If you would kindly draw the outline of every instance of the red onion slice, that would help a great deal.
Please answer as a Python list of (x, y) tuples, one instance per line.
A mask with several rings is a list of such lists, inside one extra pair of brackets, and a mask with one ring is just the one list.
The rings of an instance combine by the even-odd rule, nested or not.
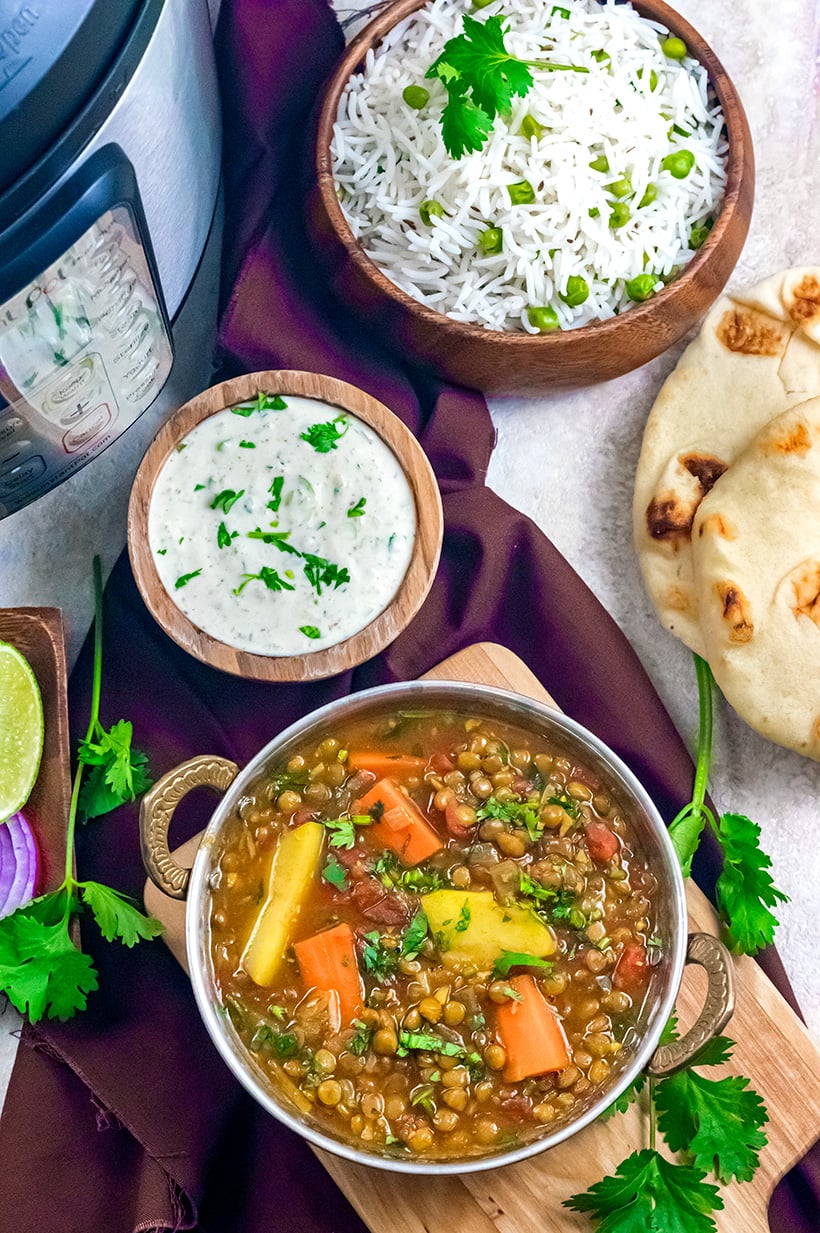
[(13, 882), (16, 869), (10, 832), (9, 824), (0, 825), (0, 917), (4, 914), (5, 905)]
[(0, 917), (9, 915), (31, 900), (35, 893), (39, 864), (36, 842), (30, 825), (22, 813), (17, 813), (7, 820), (0, 828), (0, 898), (4, 884), (8, 886), (7, 892), (0, 906)]

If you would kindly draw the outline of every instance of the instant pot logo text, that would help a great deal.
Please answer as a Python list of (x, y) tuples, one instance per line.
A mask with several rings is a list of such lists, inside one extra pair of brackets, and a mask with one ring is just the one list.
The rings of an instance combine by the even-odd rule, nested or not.
[(25, 55), (25, 37), (39, 20), (40, 13), (30, 5), (25, 4), (20, 6), (16, 14), (0, 31), (0, 90), (9, 83), (29, 62), (31, 57)]

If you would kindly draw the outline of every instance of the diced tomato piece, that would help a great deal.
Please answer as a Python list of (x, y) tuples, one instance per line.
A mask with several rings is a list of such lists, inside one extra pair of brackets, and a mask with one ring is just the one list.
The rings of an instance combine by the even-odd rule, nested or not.
[(633, 992), (641, 989), (647, 982), (649, 971), (648, 957), (645, 948), (642, 943), (636, 941), (626, 944), (617, 962), (613, 976), (613, 985), (618, 989), (628, 992)]
[(620, 846), (618, 838), (611, 829), (601, 822), (591, 821), (585, 828), (587, 848), (591, 857), (595, 860), (604, 863), (611, 861), (618, 851)]

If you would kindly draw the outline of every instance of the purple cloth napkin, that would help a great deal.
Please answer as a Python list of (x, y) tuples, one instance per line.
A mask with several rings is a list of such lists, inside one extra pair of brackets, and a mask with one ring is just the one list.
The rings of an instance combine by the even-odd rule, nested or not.
[[(444, 498), (445, 537), (441, 566), (431, 594), (410, 627), (378, 659), (329, 681), (283, 687), (244, 682), (207, 668), (180, 651), (156, 626), (141, 603), (124, 556), (107, 586), (102, 714), (107, 724), (126, 715), (157, 776), (195, 753), (214, 752), (244, 762), (294, 718), (350, 690), (417, 675), (470, 642), (491, 638), (517, 651), (566, 709), (621, 753), (670, 818), (690, 793), (693, 770), (688, 755), (629, 644), (581, 581), (533, 524), (482, 486), (494, 437), (486, 405), (478, 395), (440, 385), (377, 347), (377, 325), (357, 322), (327, 294), (325, 268), (315, 260), (302, 215), (310, 184), (301, 177), (313, 103), (344, 40), (326, 0), (225, 0), (217, 38), (226, 128), (227, 245), (220, 344), (224, 373), (283, 366), (327, 372), (360, 385), (395, 410), (420, 438), (436, 469)], [(215, 1233), (364, 1233), (363, 1225), (304, 1143), (258, 1109), (226, 1070), (201, 1026), (186, 977), (160, 942), (127, 950), (103, 943), (92, 925), (82, 939), (99, 968), (101, 989), (75, 1021), (25, 1029), (0, 1126), (0, 1229), (15, 1233), (141, 1233), (156, 1229), (192, 1229)], [(79, 876), (100, 879), (139, 896), (143, 881), (134, 807), (125, 807), (77, 835)], [(803, 1166), (779, 1186), (773, 1207), (775, 1231), (804, 1233), (816, 1227), (818, 1170)], [(89, 709), (91, 654), (87, 644), (71, 680), (71, 715), (77, 738)], [(213, 802), (194, 793), (177, 812), (172, 840), (179, 843), (204, 826)], [(697, 862), (698, 881), (709, 891), (716, 872), (715, 852), (707, 844)], [(776, 955), (770, 951), (762, 962), (785, 996), (792, 997)]]

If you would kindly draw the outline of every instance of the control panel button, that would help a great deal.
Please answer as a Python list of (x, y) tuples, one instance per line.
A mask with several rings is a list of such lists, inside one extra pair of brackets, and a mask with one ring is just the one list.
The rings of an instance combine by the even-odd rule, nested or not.
[(28, 484), (41, 477), (46, 472), (46, 463), (42, 456), (35, 455), (7, 469), (0, 468), (0, 496), (10, 496)]
[(63, 447), (66, 453), (73, 453), (89, 444), (108, 426), (112, 419), (111, 409), (107, 403), (102, 403), (97, 406), (83, 418), (82, 422), (69, 430), (63, 437)]

